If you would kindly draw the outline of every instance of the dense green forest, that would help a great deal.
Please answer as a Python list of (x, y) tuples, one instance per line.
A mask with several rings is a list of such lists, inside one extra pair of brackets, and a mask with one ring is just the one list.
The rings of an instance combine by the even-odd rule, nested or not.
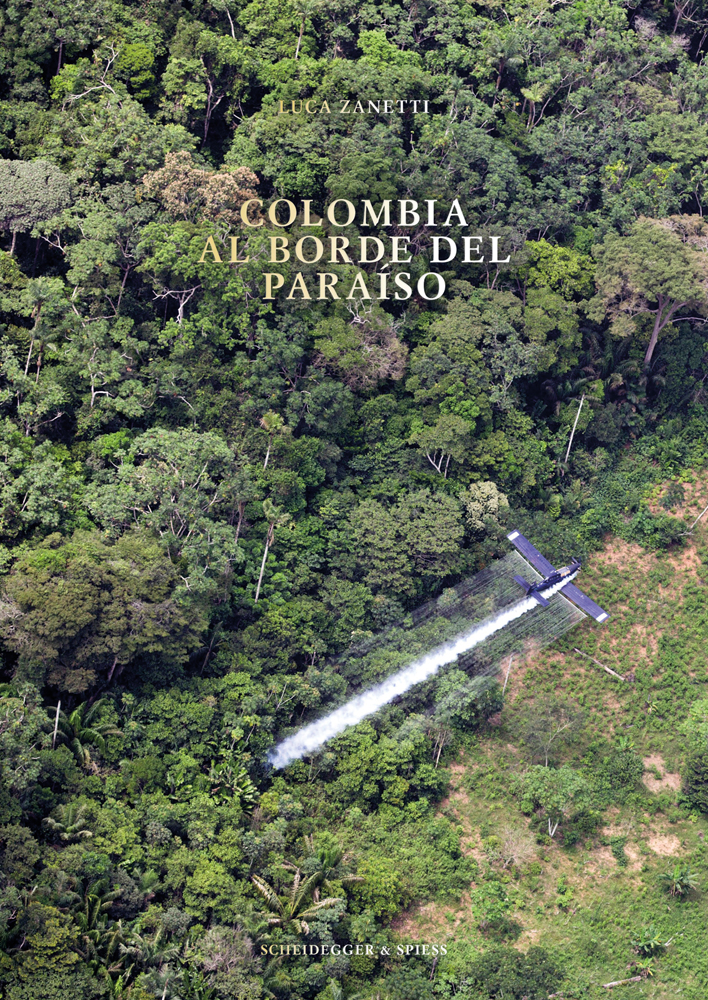
[[(606, 996), (602, 982), (637, 977), (625, 995), (704, 997), (707, 860), (702, 848), (708, 810), (706, 537), (686, 534), (704, 504), (708, 435), (708, 225), (702, 217), (708, 192), (708, 7), (703, 0), (279, 0), (3, 0), (0, 12), (0, 642), (0, 994), (7, 1000), (424, 1000)], [(521, 528), (552, 560), (590, 556), (589, 592), (615, 615), (604, 631), (587, 623), (557, 652), (532, 662), (506, 708), (499, 688), (477, 697), (458, 670), (442, 679), (434, 711), (422, 696), (392, 706), (281, 773), (267, 766), (268, 749), (363, 681), (341, 663), (351, 644), (390, 627), (506, 552), (509, 526)], [(272, 224), (247, 231), (239, 212), (247, 199), (309, 201), (318, 214), (334, 199), (461, 204), (467, 227), (289, 227), (287, 235), (409, 237), (413, 292), (406, 300), (263, 298), (263, 271), (313, 280), (320, 264), (267, 263)], [(499, 238), (509, 263), (430, 263), (429, 232)], [(343, 101), (428, 101), (420, 112), (336, 114)], [(572, 881), (604, 849), (611, 869), (590, 903)], [(641, 880), (628, 861), (630, 831), (653, 822), (675, 825), (642, 843)], [(414, 288), (426, 270), (444, 274), (445, 297), (427, 302)], [(384, 265), (327, 262), (342, 284)], [(574, 642), (633, 683), (614, 680), (573, 652)], [(414, 916), (424, 907), (453, 907), (427, 930)], [(626, 573), (599, 561), (603, 545), (626, 555)], [(306, 958), (281, 957), (280, 945), (327, 948)], [(428, 944), (428, 952), (399, 957), (396, 942)], [(282, 113), (306, 100), (333, 113)], [(228, 263), (232, 235), (249, 262)], [(225, 262), (201, 256), (210, 236)]]

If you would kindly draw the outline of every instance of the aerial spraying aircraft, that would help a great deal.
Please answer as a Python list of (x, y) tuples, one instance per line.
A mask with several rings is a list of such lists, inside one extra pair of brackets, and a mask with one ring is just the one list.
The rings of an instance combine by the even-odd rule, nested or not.
[(574, 585), (572, 581), (580, 571), (581, 561), (574, 558), (569, 565), (557, 569), (516, 529), (506, 536), (537, 571), (545, 578), (534, 584), (528, 583), (522, 576), (514, 576), (514, 580), (525, 590), (526, 594), (534, 598), (542, 606), (547, 607), (549, 602), (543, 595), (544, 591), (559, 583), (562, 579), (567, 578), (568, 583), (559, 591), (598, 622), (603, 622), (610, 618), (608, 614)]

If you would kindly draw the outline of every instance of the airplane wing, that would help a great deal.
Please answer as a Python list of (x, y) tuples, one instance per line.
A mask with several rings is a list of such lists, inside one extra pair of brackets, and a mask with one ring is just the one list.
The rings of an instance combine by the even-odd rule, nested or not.
[(568, 583), (560, 592), (577, 605), (584, 611), (599, 622), (603, 622), (609, 619), (610, 615), (601, 608), (581, 591), (572, 583)]
[(556, 569), (521, 533), (515, 530), (506, 536), (521, 553), (544, 578), (549, 576)]

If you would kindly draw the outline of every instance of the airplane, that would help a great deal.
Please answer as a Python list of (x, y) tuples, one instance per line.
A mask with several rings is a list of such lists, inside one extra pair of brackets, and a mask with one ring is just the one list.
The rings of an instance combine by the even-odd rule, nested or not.
[(545, 577), (536, 584), (530, 584), (520, 576), (514, 576), (514, 580), (543, 607), (547, 607), (549, 602), (543, 595), (543, 591), (567, 577), (568, 581), (559, 591), (597, 621), (603, 622), (609, 619), (609, 615), (571, 582), (580, 571), (581, 561), (574, 558), (569, 565), (556, 569), (519, 531), (515, 530), (506, 536), (535, 569)]

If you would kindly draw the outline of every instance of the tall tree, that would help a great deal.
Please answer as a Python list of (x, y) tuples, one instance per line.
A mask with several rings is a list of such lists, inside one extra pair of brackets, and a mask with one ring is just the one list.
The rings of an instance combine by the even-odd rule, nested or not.
[(596, 276), (598, 293), (592, 302), (594, 318), (601, 319), (604, 312), (610, 316), (612, 335), (620, 337), (634, 336), (641, 329), (636, 321), (641, 316), (654, 317), (643, 363), (650, 364), (660, 335), (682, 309), (688, 308), (703, 314), (708, 308), (708, 226), (702, 218), (695, 217), (692, 226), (675, 219), (660, 220), (641, 218), (633, 225), (627, 236), (608, 235), (602, 244), (592, 249), (598, 261)]
[(17, 232), (28, 232), (39, 223), (52, 217), (68, 206), (71, 200), (71, 185), (68, 177), (52, 163), (40, 159), (32, 161), (0, 160), (0, 228), (12, 232), (12, 241), (10, 253), (14, 253)]
[(181, 578), (160, 543), (138, 531), (131, 532), (110, 546), (96, 533), (81, 531), (68, 540), (54, 534), (18, 559), (4, 583), (1, 627), (7, 647), (20, 655), (18, 672), (61, 690), (80, 694), (99, 683), (108, 684), (140, 656), (148, 656), (153, 664), (177, 663), (199, 644), (199, 636), (208, 622), (198, 603), (189, 607), (175, 596)]

